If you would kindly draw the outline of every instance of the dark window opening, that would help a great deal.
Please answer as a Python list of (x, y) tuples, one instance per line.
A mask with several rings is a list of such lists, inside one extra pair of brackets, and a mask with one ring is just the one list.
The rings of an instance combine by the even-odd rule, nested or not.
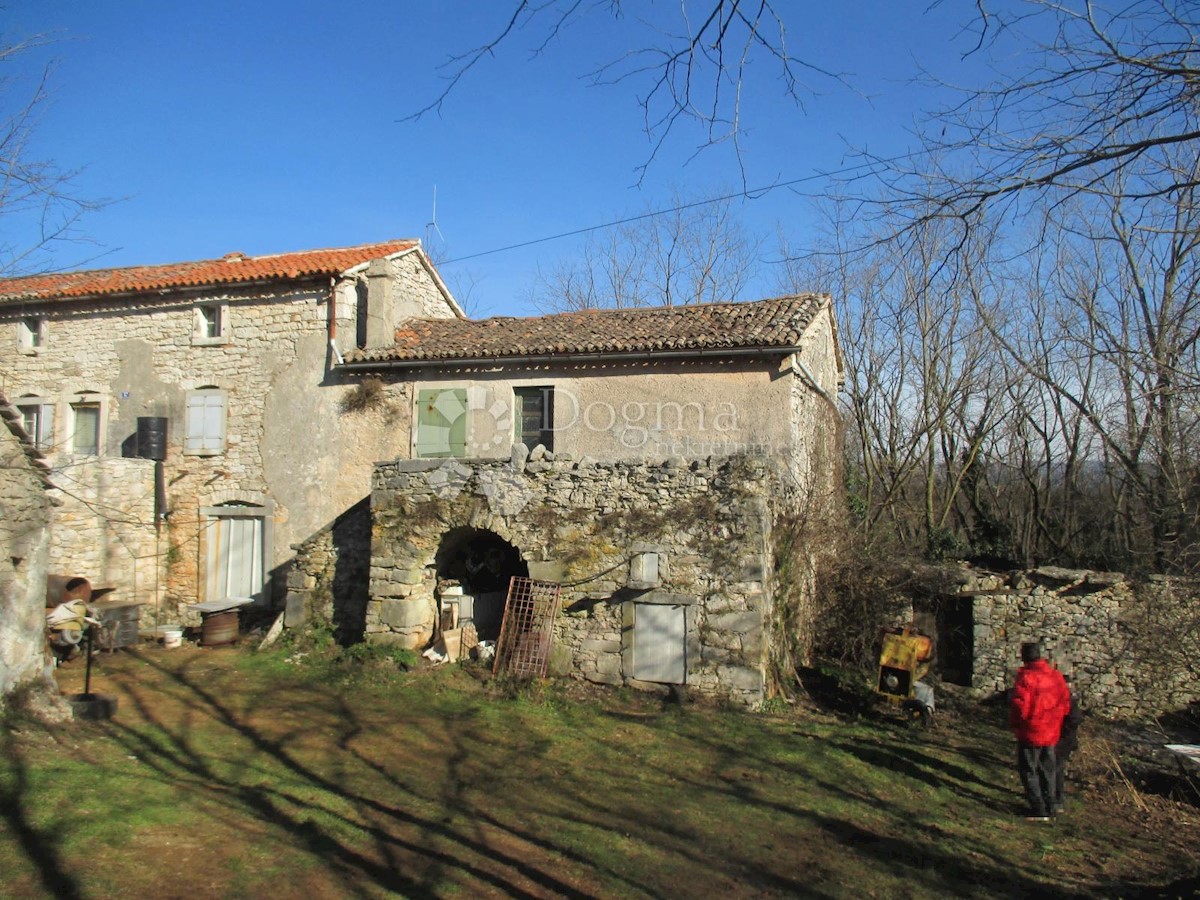
[(355, 285), (356, 297), (355, 323), (356, 327), (356, 347), (361, 350), (367, 346), (368, 306), (368, 289), (365, 282), (360, 281)]
[(541, 443), (547, 450), (553, 451), (553, 387), (548, 387), (514, 388), (514, 415), (515, 439), (531, 450)]
[(25, 336), (26, 346), (34, 349), (42, 347), (44, 343), (44, 322), (40, 318), (32, 317), (24, 321)]
[(450, 597), (447, 587), (461, 587), (462, 594), (459, 603), (460, 625), (468, 620), (472, 621), (481, 640), (497, 640), (503, 619), (505, 599), (511, 577), (529, 577), (528, 565), (522, 558), (519, 550), (494, 533), (487, 530), (463, 527), (450, 530), (444, 537), (435, 559), (440, 597), (443, 603)]

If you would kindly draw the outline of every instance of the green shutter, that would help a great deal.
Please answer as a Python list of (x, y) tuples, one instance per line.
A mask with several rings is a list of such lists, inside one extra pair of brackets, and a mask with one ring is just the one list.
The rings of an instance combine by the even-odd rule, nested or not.
[(464, 457), (466, 453), (467, 397), (466, 388), (450, 389), (430, 389), (418, 391), (415, 456), (419, 458)]

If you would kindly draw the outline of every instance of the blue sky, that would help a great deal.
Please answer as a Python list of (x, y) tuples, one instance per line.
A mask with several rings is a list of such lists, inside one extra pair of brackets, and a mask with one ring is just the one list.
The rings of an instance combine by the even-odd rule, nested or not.
[[(495, 35), (512, 8), (508, 2), (220, 2), (192, 3), (14, 0), (0, 15), (6, 40), (44, 33), (54, 41), (8, 65), (7, 104), (49, 60), (55, 60), (50, 97), (29, 153), (81, 172), (76, 181), (80, 195), (120, 199), (80, 223), (88, 243), (66, 246), (54, 257), (56, 266), (118, 266), (216, 257), (235, 250), (259, 254), (429, 235), (436, 185), (439, 256), (455, 260), (669, 205), (674, 191), (697, 197), (722, 195), (741, 188), (739, 167), (728, 145), (693, 156), (699, 135), (682, 129), (661, 151), (639, 186), (637, 169), (651, 153), (636, 100), (638, 82), (597, 88), (583, 75), (649, 40), (646, 28), (630, 17), (615, 23), (604, 5), (533, 56), (541, 29), (518, 33), (460, 83), (440, 112), (411, 123), (403, 118), (435, 98), (443, 85), (439, 64)], [(975, 80), (977, 60), (962, 61), (972, 6), (903, 2), (809, 3), (787, 0), (792, 53), (846, 76), (847, 86), (815, 75), (809, 82), (819, 93), (796, 110), (764, 63), (755, 67), (746, 97), (742, 162), (751, 188), (842, 168), (854, 147), (888, 155), (910, 148), (913, 119), (939, 99), (910, 80), (921, 65), (952, 81)], [(443, 264), (443, 273), (476, 315), (529, 314), (537, 273), (578, 252), (581, 237)], [(767, 236), (764, 259), (776, 259), (777, 233), (801, 248), (814, 237), (812, 200), (793, 191), (779, 190), (737, 206), (745, 227)], [(637, 7), (660, 24), (673, 24), (678, 4), (645, 2)], [(770, 264), (739, 300), (769, 296), (776, 288)], [(804, 190), (819, 196), (826, 185), (817, 177)]]

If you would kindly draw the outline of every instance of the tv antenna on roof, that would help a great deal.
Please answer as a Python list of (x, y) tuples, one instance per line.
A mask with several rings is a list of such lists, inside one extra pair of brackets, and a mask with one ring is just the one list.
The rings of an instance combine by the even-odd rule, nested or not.
[[(427, 253), (432, 257), (441, 254), (445, 247), (446, 240), (437, 223), (437, 189), (435, 183), (433, 190), (432, 219), (425, 226), (425, 240)], [(435, 234), (439, 245), (435, 250), (434, 241)]]

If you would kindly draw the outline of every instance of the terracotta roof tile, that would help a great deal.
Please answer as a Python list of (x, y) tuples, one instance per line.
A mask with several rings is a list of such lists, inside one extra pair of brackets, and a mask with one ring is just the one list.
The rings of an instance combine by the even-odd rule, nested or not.
[(385, 348), (354, 351), (346, 356), (347, 363), (444, 361), (449, 363), (473, 360), (564, 354), (661, 353), (709, 350), (779, 349), (796, 346), (819, 310), (829, 302), (825, 295), (805, 294), (755, 302), (577, 312), (524, 318), (500, 317), (481, 320), (443, 319), (414, 319), (397, 330), (395, 345)]
[(30, 276), (0, 280), (0, 304), (45, 300), (53, 300), (198, 287), (229, 285), (266, 280), (292, 280), (340, 273), (359, 264), (418, 246), (420, 241), (409, 239), (340, 248), (304, 251), (252, 257), (233, 252), (220, 259)]

